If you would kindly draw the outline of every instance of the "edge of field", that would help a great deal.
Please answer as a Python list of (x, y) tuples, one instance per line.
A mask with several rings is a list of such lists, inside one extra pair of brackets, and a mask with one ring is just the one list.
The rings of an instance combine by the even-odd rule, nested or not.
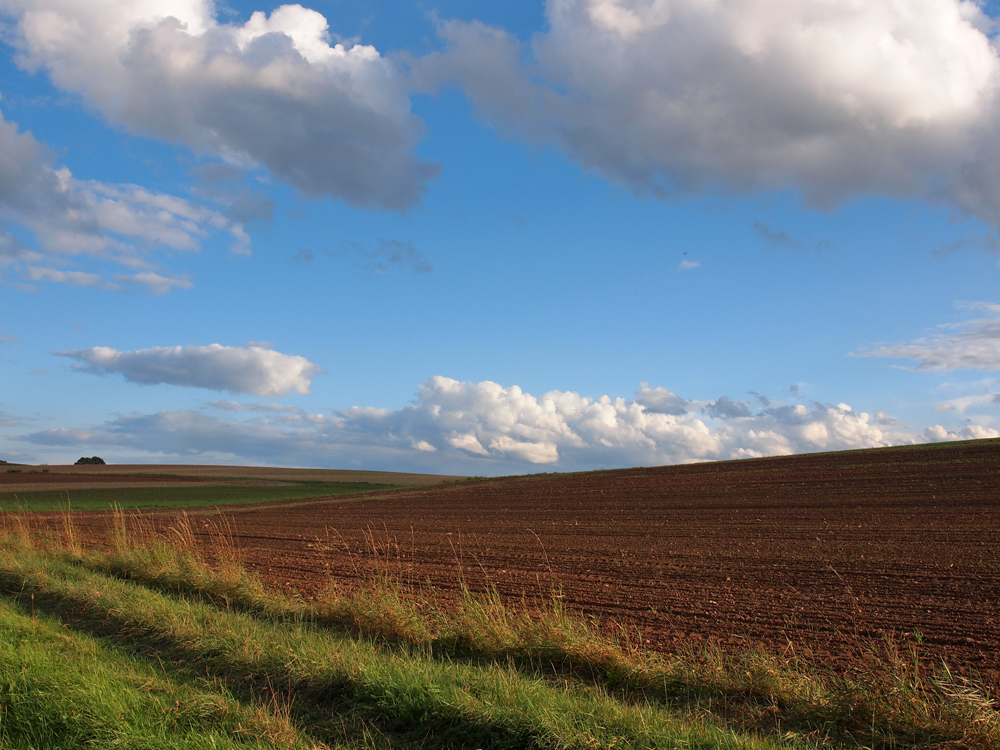
[(184, 508), (249, 505), (320, 498), (357, 496), (368, 493), (460, 482), (467, 477), (389, 472), (258, 467), (152, 465), (57, 466), (0, 468), (0, 511), (21, 511), (108, 510), (112, 508), (176, 510)]
[(0, 732), (5, 747), (73, 747), (87, 744), (208, 748), (208, 739), (230, 736), (230, 746), (301, 747), (404, 747), (679, 748), (754, 750), (961, 748), (988, 750), (1000, 743), (1000, 718), (994, 701), (979, 686), (890, 642), (873, 644), (871, 664), (851, 675), (838, 675), (795, 657), (778, 657), (757, 648), (734, 654), (692, 649), (665, 658), (645, 651), (624, 627), (610, 634), (564, 610), (555, 591), (550, 605), (509, 607), (494, 594), (465, 593), (457, 604), (437, 601), (432, 591), (410, 594), (389, 576), (346, 594), (332, 580), (329, 592), (312, 603), (269, 588), (242, 565), (227, 526), (216, 526), (209, 545), (199, 544), (187, 516), (160, 531), (141, 516), (117, 512), (104, 550), (82, 550), (71, 513), (56, 533), (33, 530), (31, 516), (5, 516), (0, 535)]
[(30, 472), (46, 472), (52, 474), (75, 474), (88, 475), (125, 474), (139, 476), (165, 476), (194, 477), (219, 480), (230, 479), (267, 479), (281, 481), (361, 481), (413, 485), (428, 485), (467, 479), (467, 476), (345, 469), (319, 469), (315, 468), (182, 464), (152, 464), (50, 465), (0, 464), (0, 470), (9, 467)]

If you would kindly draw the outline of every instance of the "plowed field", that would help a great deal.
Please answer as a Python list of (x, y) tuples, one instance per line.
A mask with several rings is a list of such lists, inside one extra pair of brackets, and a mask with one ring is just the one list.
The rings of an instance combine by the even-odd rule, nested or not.
[(900, 642), (922, 641), (925, 654), (946, 659), (958, 671), (976, 670), (992, 687), (1000, 684), (1000, 441), (975, 441), (943, 446), (899, 448), (657, 468), (483, 480), (370, 495), (346, 503), (343, 498), (228, 509), (248, 561), (274, 583), (310, 592), (324, 585), (328, 576), (361, 583), (376, 569), (389, 568), (419, 586), (430, 580), (440, 593), (455, 592), (461, 575), (472, 589), (491, 583), (510, 598), (545, 596), (556, 586), (571, 609), (631, 623), (654, 648), (670, 650), (685, 642), (763, 643), (773, 650), (803, 652), (836, 667), (859, 662), (865, 643), (890, 635)]

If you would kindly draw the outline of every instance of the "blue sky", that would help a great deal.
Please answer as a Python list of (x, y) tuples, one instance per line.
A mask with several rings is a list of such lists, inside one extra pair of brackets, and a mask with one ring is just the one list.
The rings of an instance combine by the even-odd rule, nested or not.
[(218, 462), (496, 474), (658, 464), (998, 435), (1000, 346), (1000, 152), (995, 8), (950, 0), (866, 3), (753, 0), (707, 4), (686, 0), (552, 0), (546, 3), (317, 2), (304, 7), (183, 0), (0, 0), (3, 25), (0, 92), (0, 459), (58, 464), (96, 453), (113, 462)]

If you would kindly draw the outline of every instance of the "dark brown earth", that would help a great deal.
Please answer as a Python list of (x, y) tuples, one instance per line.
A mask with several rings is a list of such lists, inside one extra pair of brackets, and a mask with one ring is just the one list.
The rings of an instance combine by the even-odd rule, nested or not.
[(974, 672), (996, 689), (1000, 679), (1000, 440), (985, 440), (943, 446), (885, 449), (656, 468), (481, 480), (373, 495), (345, 503), (344, 498), (227, 509), (248, 562), (274, 584), (313, 593), (332, 576), (344, 582), (363, 582), (374, 570), (387, 568), (419, 586), (429, 579), (440, 593), (456, 592), (461, 575), (474, 590), (493, 583), (504, 596), (519, 600), (559, 589), (570, 608), (637, 626), (653, 648), (668, 651), (686, 643), (763, 644), (775, 651), (803, 653), (835, 667), (857, 665), (865, 644), (891, 636), (898, 642), (922, 641), (921, 651), (933, 660), (944, 659), (958, 672)]
[[(68, 484), (82, 484), (100, 486), (111, 484), (137, 484), (137, 476), (132, 474), (60, 473), (53, 473), (38, 471), (29, 471), (9, 470), (5, 473), (0, 473), (0, 492), (9, 486), (22, 486), (34, 489), (47, 489), (51, 486), (60, 488)], [(168, 483), (207, 483), (211, 480), (198, 477), (174, 476), (143, 476), (141, 484), (153, 486)]]

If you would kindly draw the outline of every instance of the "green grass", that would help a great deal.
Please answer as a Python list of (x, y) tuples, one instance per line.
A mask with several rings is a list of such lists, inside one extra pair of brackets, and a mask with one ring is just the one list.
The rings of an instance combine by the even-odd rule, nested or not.
[[(367, 639), (338, 634), (306, 622), (286, 622), (223, 609), (195, 601), (173, 598), (131, 582), (116, 579), (53, 559), (23, 553), (4, 564), (2, 582), (9, 598), (25, 613), (31, 596), (35, 609), (56, 617), (72, 632), (102, 639), (139, 664), (159, 665), (172, 682), (218, 684), (248, 706), (281, 705), (298, 737), (308, 737), (327, 745), (361, 741), (392, 747), (462, 748), (697, 748), (725, 750), (774, 750), (816, 746), (812, 742), (794, 744), (730, 730), (685, 711), (666, 711), (655, 705), (619, 701), (602, 690), (577, 683), (557, 684), (502, 664), (477, 665), (432, 659), (418, 650), (385, 648)], [(33, 712), (66, 709), (64, 700), (41, 700)], [(20, 702), (11, 701), (6, 711), (19, 725), (25, 722)], [(110, 745), (116, 725), (109, 721), (102, 741)], [(160, 709), (154, 705), (142, 719), (151, 724)], [(34, 690), (41, 672), (21, 679)], [(17, 666), (0, 662), (0, 674), (17, 672)], [(120, 686), (117, 693), (131, 694), (129, 687)], [(111, 704), (124, 698), (109, 694)]]
[[(62, 540), (38, 541), (18, 519), (9, 519), (0, 550), (0, 641), (16, 644), (0, 651), (0, 695), (4, 701), (0, 727), (42, 726), (72, 710), (64, 690), (44, 681), (53, 673), (97, 692), (75, 687), (83, 704), (115, 706), (100, 714), (100, 745), (199, 747), (194, 718), (223, 735), (234, 720), (256, 736), (289, 745), (456, 748), (687, 748), (760, 750), (830, 748), (940, 748), (985, 750), (1000, 747), (1000, 717), (985, 691), (884, 642), (864, 673), (846, 676), (756, 650), (737, 653), (689, 650), (666, 658), (642, 651), (623, 629), (610, 633), (561, 609), (556, 598), (547, 608), (511, 607), (494, 595), (465, 594), (459, 603), (436, 602), (431, 591), (414, 594), (385, 576), (358, 591), (332, 590), (313, 603), (269, 589), (242, 567), (226, 528), (217, 529), (213, 550), (198, 548), (188, 519), (161, 535), (139, 517), (118, 512), (107, 550), (83, 552), (75, 542), (69, 513)], [(163, 724), (163, 710), (176, 705), (225, 706), (206, 715), (195, 711), (181, 724)], [(54, 669), (52, 659), (33, 654), (53, 647), (87, 654), (71, 670)], [(134, 696), (136, 683), (154, 677), (160, 681), (152, 696)], [(12, 728), (13, 747), (68, 747), (24, 739)], [(17, 695), (40, 695), (33, 703), (3, 692), (4, 685), (17, 683)], [(127, 703), (136, 720), (118, 723), (119, 706)], [(44, 635), (37, 642), (25, 635), (29, 624)], [(183, 690), (208, 691), (202, 696), (175, 697)], [(177, 739), (160, 739), (168, 729)]]
[(90, 489), (36, 491), (13, 493), (0, 493), (0, 511), (57, 511), (67, 509), (67, 495), (73, 510), (107, 510), (114, 507), (125, 509), (176, 509), (192, 507), (225, 505), (299, 499), (381, 491), (399, 488), (403, 485), (356, 482), (297, 482), (275, 486), (259, 486), (196, 485), (189, 487), (94, 488)]
[(62, 620), (31, 609), (30, 601), (18, 603), (15, 599), (0, 600), (0, 747), (29, 749), (99, 747), (186, 748), (308, 748), (313, 744), (303, 741), (288, 720), (265, 705), (242, 704), (220, 682), (175, 680), (157, 666), (122, 653), (115, 645), (65, 627)]

